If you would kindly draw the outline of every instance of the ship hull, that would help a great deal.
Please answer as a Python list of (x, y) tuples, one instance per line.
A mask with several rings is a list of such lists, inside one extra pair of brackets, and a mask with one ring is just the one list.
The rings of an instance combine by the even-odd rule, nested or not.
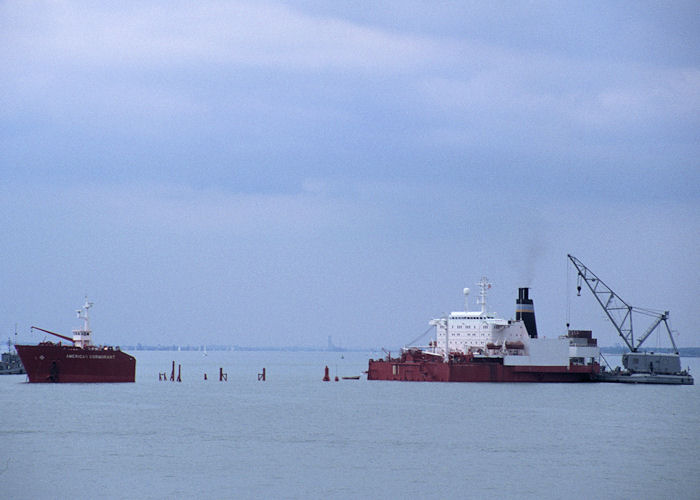
[(598, 374), (597, 381), (602, 382), (627, 383), (632, 384), (652, 384), (675, 385), (694, 385), (694, 378), (689, 373), (681, 374), (656, 374), (634, 373), (625, 372), (613, 373), (606, 372)]
[(16, 345), (15, 347), (25, 369), (30, 383), (108, 383), (135, 382), (135, 358), (119, 350), (110, 347), (96, 348), (82, 348), (51, 343), (41, 343), (37, 345)]
[(541, 366), (528, 365), (524, 366), (505, 366), (500, 358), (487, 360), (456, 362), (429, 361), (421, 362), (403, 361), (399, 359), (381, 360), (369, 360), (368, 380), (403, 381), (453, 382), (565, 382), (593, 382), (599, 370), (599, 365)]

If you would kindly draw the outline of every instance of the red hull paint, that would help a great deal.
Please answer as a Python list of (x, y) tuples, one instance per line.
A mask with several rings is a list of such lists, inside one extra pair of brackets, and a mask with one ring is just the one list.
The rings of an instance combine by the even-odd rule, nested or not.
[(94, 348), (82, 348), (46, 342), (38, 345), (15, 345), (17, 352), (26, 370), (30, 383), (53, 382), (68, 383), (135, 382), (135, 358), (119, 350), (110, 347)]
[(502, 364), (502, 359), (494, 358), (487, 360), (452, 361), (448, 363), (436, 360), (416, 361), (405, 359), (369, 360), (368, 380), (403, 381), (460, 382), (592, 382), (599, 371), (599, 365), (543, 366), (506, 366)]

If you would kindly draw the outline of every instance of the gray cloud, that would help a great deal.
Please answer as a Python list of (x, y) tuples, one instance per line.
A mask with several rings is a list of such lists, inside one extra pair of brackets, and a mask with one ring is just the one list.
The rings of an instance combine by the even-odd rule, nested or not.
[(697, 4), (681, 2), (675, 10), (650, 4), (553, 5), (535, 2), (511, 3), (509, 10), (483, 4), (382, 3), (371, 7), (310, 1), (302, 2), (41, 3), (6, 2), (0, 6), (0, 182), (4, 266), (0, 277), (7, 286), (0, 313), (14, 324), (38, 316), (48, 324), (74, 308), (87, 290), (105, 309), (104, 328), (129, 340), (144, 321), (152, 321), (154, 339), (185, 342), (198, 321), (190, 309), (204, 311), (212, 342), (324, 343), (328, 334), (310, 324), (333, 325), (343, 345), (396, 344), (419, 333), (430, 314), (461, 305), (460, 290), (486, 274), (494, 280), (494, 307), (508, 316), (516, 286), (532, 283), (544, 330), (561, 327), (563, 264), (568, 251), (625, 283), (633, 279), (640, 305), (678, 308), (674, 327), (693, 332), (688, 298), (698, 296), (698, 275), (692, 264), (697, 247), (700, 117)]

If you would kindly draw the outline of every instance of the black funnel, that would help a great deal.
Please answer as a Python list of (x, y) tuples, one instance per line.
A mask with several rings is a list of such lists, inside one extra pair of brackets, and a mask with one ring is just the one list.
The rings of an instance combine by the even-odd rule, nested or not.
[(537, 331), (533, 301), (529, 297), (529, 288), (519, 288), (519, 294), (516, 303), (516, 320), (522, 320), (524, 323), (528, 333), (531, 338), (537, 338)]

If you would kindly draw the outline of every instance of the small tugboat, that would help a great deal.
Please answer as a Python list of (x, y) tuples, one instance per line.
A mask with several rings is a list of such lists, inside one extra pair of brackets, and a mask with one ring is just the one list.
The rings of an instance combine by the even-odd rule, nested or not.
[(117, 347), (92, 345), (92, 333), (89, 323), (89, 309), (94, 305), (86, 298), (83, 307), (77, 311), (78, 318), (83, 320), (83, 327), (72, 331), (72, 338), (47, 330), (33, 326), (31, 330), (38, 330), (52, 335), (71, 343), (70, 345), (45, 341), (35, 345), (16, 345), (17, 352), (24, 366), (30, 383), (54, 382), (59, 383), (80, 382), (85, 383), (108, 382), (134, 382), (136, 359), (122, 351)]
[(4, 375), (25, 374), (26, 372), (22, 363), (17, 353), (13, 351), (10, 339), (8, 337), (8, 352), (2, 353), (0, 361), (0, 375)]

